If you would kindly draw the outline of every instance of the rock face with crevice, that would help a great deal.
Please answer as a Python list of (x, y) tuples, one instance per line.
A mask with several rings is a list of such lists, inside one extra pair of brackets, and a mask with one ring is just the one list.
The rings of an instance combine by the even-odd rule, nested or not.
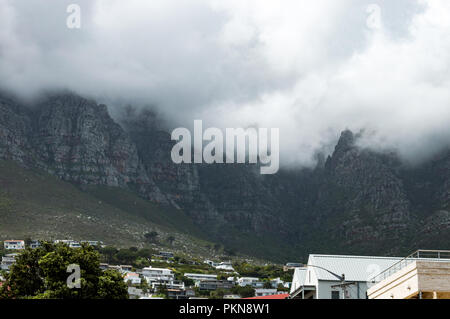
[(120, 120), (120, 124), (111, 118), (106, 106), (69, 92), (45, 97), (30, 106), (24, 106), (16, 100), (5, 95), (0, 95), (0, 159), (14, 161), (25, 167), (44, 170), (64, 180), (80, 185), (101, 185), (127, 189), (150, 201), (182, 210), (212, 239), (236, 250), (272, 258), (299, 257), (311, 253), (405, 254), (416, 248), (447, 248), (450, 244), (450, 152), (446, 151), (418, 167), (410, 168), (401, 163), (395, 154), (380, 154), (357, 146), (358, 135), (346, 130), (341, 135), (333, 153), (314, 169), (282, 171), (275, 175), (263, 177), (255, 165), (207, 165), (175, 164), (171, 161), (170, 152), (173, 145), (169, 134), (160, 124), (160, 120), (150, 111), (135, 112), (130, 109)]

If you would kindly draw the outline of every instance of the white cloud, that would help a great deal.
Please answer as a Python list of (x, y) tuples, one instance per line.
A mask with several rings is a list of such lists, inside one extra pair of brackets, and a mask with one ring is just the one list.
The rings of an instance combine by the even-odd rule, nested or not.
[[(203, 0), (161, 0), (143, 1), (91, 0), (76, 1), (82, 7), (82, 29), (70, 30), (65, 27), (66, 6), (74, 1), (58, 0), (41, 1), (0, 0), (0, 85), (28, 96), (47, 88), (67, 88), (113, 102), (156, 105), (161, 112), (180, 124), (191, 125), (196, 117), (212, 126), (231, 127), (255, 125), (281, 128), (281, 162), (309, 166), (317, 149), (329, 148), (344, 128), (373, 132), (362, 143), (377, 148), (396, 148), (407, 159), (417, 159), (448, 144), (450, 115), (450, 3), (445, 0), (377, 0), (262, 1), (252, 0), (207, 1)], [(368, 8), (373, 2), (381, 8), (381, 23), (378, 29), (367, 28)]]

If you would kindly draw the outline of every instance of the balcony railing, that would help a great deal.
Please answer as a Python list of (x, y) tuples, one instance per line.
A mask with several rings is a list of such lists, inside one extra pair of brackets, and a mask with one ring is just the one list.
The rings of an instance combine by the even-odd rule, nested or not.
[(419, 250), (406, 257), (393, 265), (374, 277), (369, 281), (372, 283), (376, 283), (384, 280), (395, 273), (406, 267), (410, 264), (416, 261), (425, 260), (432, 260), (437, 261), (450, 260), (450, 250)]

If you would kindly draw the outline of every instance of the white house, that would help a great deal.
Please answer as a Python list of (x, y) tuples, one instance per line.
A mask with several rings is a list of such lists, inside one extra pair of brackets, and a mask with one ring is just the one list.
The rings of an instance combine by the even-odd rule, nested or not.
[(270, 281), (272, 288), (278, 288), (279, 285), (281, 285), (285, 288), (289, 288), (291, 283), (285, 283), (279, 276), (278, 278), (272, 279)]
[(261, 297), (273, 295), (277, 295), (278, 293), (277, 289), (270, 289), (259, 288), (255, 289), (255, 296), (257, 297)]
[(23, 240), (5, 240), (4, 243), (4, 248), (7, 250), (20, 250), (25, 249), (25, 241)]
[(137, 285), (141, 284), (141, 279), (139, 275), (140, 274), (129, 272), (124, 276), (124, 281), (127, 282), (131, 282), (131, 284), (137, 284)]
[(223, 299), (241, 299), (241, 297), (239, 295), (235, 294), (227, 294), (223, 296)]
[(259, 278), (253, 277), (239, 277), (236, 281), (237, 285), (241, 286), (242, 287), (247, 286), (251, 286), (255, 288), (262, 288), (263, 286), (263, 282), (260, 281)]
[(234, 269), (231, 262), (229, 261), (217, 263), (211, 260), (205, 260), (204, 263), (209, 265), (219, 270), (230, 271), (234, 271)]
[(290, 298), (299, 299), (367, 299), (366, 293), (371, 279), (385, 269), (390, 267), (403, 258), (397, 257), (354, 256), (324, 255), (310, 255), (307, 266), (295, 269), (293, 280), (291, 285)]
[(151, 284), (152, 288), (154, 288), (159, 285), (172, 285), (174, 282), (174, 278), (175, 278), (174, 274), (171, 269), (161, 268), (157, 268), (147, 267), (142, 269), (142, 274), (150, 286)]
[(230, 271), (234, 271), (234, 269), (231, 262), (222, 262), (218, 264), (214, 267), (219, 270)]
[(16, 260), (14, 259), (19, 255), (15, 253), (13, 254), (8, 254), (3, 257), (2, 256), (2, 260), (0, 264), (0, 270), (2, 270), (9, 271), (10, 267), (14, 264)]
[(217, 275), (211, 274), (190, 273), (185, 273), (184, 276), (195, 281), (208, 281), (217, 280)]
[(98, 246), (102, 243), (101, 242), (93, 240), (82, 240), (81, 243), (86, 243), (91, 246)]
[(40, 242), (37, 240), (32, 240), (30, 243), (30, 248), (35, 249), (39, 247), (40, 247)]
[(142, 289), (141, 289), (134, 287), (128, 287), (129, 300), (130, 299), (143, 299), (141, 298), (146, 297)]
[(54, 243), (56, 244), (61, 243), (65, 244), (71, 248), (81, 248), (81, 244), (77, 241), (71, 240), (55, 240)]
[(209, 265), (213, 267), (215, 267), (216, 264), (217, 263), (211, 260), (204, 260), (204, 263)]

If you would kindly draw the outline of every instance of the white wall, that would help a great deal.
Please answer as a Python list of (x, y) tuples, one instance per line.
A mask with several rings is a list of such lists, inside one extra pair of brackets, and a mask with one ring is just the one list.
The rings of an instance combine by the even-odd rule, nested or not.
[[(343, 297), (343, 292), (342, 288), (332, 288), (332, 286), (340, 284), (340, 282), (336, 281), (320, 281), (318, 285), (317, 291), (318, 299), (331, 299), (331, 291), (339, 291), (341, 300)], [(358, 283), (359, 285), (359, 299), (366, 299), (367, 283), (363, 282), (360, 282), (353, 285), (347, 286), (348, 296), (349, 299), (358, 299)]]

